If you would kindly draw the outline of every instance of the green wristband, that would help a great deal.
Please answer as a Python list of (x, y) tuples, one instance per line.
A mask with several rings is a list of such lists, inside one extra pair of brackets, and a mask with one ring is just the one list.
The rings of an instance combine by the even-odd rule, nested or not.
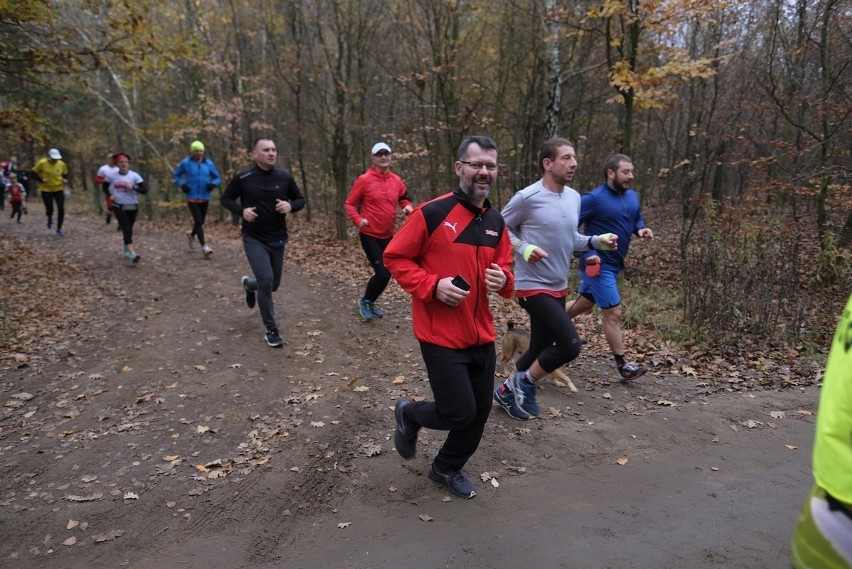
[(599, 237), (599, 247), (597, 247), (601, 250), (608, 251), (613, 250), (613, 248), (606, 244), (600, 239), (603, 238), (610, 238), (614, 235), (611, 233), (608, 233), (597, 236)]

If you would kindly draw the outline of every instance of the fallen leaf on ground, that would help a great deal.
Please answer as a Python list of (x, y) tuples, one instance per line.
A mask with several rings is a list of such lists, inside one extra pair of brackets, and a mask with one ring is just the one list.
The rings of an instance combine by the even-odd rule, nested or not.
[(338, 523), (337, 526), (340, 529), (348, 528), (350, 526), (352, 522), (341, 522), (343, 523)]
[(784, 446), (788, 449), (791, 450), (796, 450), (798, 447), (794, 445), (785, 444)]
[(105, 533), (97, 534), (92, 536), (93, 541), (98, 542), (111, 541), (124, 534), (124, 530), (111, 530)]
[(103, 497), (103, 493), (97, 493), (90, 495), (86, 496), (74, 495), (68, 495), (64, 498), (71, 501), (79, 502), (92, 501), (100, 499)]
[(70, 537), (63, 542), (63, 545), (70, 546), (75, 544), (77, 540), (76, 541), (76, 537)]
[(427, 514), (421, 514), (418, 516), (422, 521), (429, 522), (433, 520), (433, 518)]
[(628, 461), (629, 461), (627, 457), (622, 457), (618, 459), (617, 458), (616, 463), (620, 465), (624, 465), (628, 463)]

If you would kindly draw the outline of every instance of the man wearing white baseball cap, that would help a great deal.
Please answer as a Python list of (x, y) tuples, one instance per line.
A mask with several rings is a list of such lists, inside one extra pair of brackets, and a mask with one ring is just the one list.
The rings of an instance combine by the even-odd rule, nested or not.
[(391, 277), (383, 262), (383, 254), (392, 237), (396, 218), (397, 203), (407, 216), (414, 209), (407, 194), (405, 185), (398, 175), (390, 171), (391, 149), (385, 142), (378, 142), (372, 147), (371, 154), (372, 166), (356, 180), (344, 204), (345, 211), (358, 229), (362, 247), (375, 274), (368, 281), (363, 297), (358, 300), (359, 314), (366, 323), (375, 318), (380, 318), (385, 315), (375, 304), (376, 300), (386, 288)]
[(47, 218), (47, 228), (52, 229), (53, 206), (55, 201), (57, 212), (56, 236), (64, 237), (62, 228), (64, 220), (64, 190), (68, 182), (69, 171), (58, 149), (52, 147), (48, 152), (48, 157), (40, 159), (32, 169), (33, 176), (38, 180)]

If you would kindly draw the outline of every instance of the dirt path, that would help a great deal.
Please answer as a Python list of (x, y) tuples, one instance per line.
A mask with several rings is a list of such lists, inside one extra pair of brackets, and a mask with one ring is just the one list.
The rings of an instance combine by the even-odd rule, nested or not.
[[(238, 278), (248, 270), (234, 228), (212, 227), (213, 259), (188, 250), (181, 230), (162, 230), (140, 221), (136, 238), (143, 261), (135, 266), (121, 258), (115, 226), (71, 214), (62, 240), (45, 230), (40, 209), (33, 207), (22, 226), (0, 219), (1, 254), (27, 251), (24, 261), (59, 277), (34, 284), (4, 270), (2, 288), (39, 286), (47, 296), (41, 311), (20, 317), (13, 306), (0, 304), (5, 317), (60, 319), (57, 324), (0, 355), (0, 563), (3, 567), (382, 568), (541, 566), (583, 568), (786, 567), (794, 518), (810, 483), (809, 459), (817, 390), (729, 392), (660, 372), (628, 386), (607, 383), (612, 372), (609, 360), (583, 356), (568, 370), (581, 392), (575, 395), (547, 384), (541, 393), (543, 418), (522, 424), (495, 410), (467, 471), (481, 480), (474, 501), (452, 499), (423, 475), (442, 438), (438, 433), (423, 432), (415, 459), (406, 463), (392, 450), (392, 405), (400, 395), (429, 397), (419, 351), (411, 334), (407, 298), (394, 286), (384, 297), (385, 319), (364, 325), (355, 317), (355, 291), (344, 281), (305, 272), (304, 259), (324, 252), (298, 240), (301, 220), (295, 219), (284, 282), (276, 298), (287, 347), (274, 351), (264, 344), (259, 316), (244, 305)], [(367, 273), (356, 248), (350, 265), (340, 265), (340, 274)]]

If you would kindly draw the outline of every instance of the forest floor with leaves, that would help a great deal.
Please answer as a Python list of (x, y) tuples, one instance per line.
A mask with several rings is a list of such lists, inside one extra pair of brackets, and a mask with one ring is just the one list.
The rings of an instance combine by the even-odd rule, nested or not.
[[(61, 239), (45, 228), (42, 208), (35, 202), (21, 225), (0, 218), (0, 379), (0, 564), (4, 567), (371, 568), (543, 566), (580, 568), (773, 567), (789, 566), (789, 541), (797, 512), (811, 483), (810, 459), (820, 368), (809, 361), (746, 357), (734, 360), (699, 351), (682, 353), (642, 326), (627, 331), (629, 351), (649, 367), (649, 374), (630, 384), (618, 383), (597, 315), (581, 317), (577, 325), (586, 342), (580, 358), (564, 369), (580, 390), (573, 394), (546, 381), (540, 390), (541, 418), (519, 423), (495, 408), (479, 449), (465, 468), (478, 484), (474, 500), (455, 499), (424, 476), (444, 434), (422, 431), (415, 459), (404, 462), (393, 449), (393, 405), (399, 397), (429, 398), (430, 391), (411, 326), (408, 297), (393, 282), (379, 302), (387, 316), (364, 324), (355, 305), (369, 272), (356, 238), (337, 242), (330, 223), (291, 218), (285, 275), (275, 302), (286, 346), (277, 350), (266, 347), (259, 315), (245, 306), (239, 277), (249, 272), (235, 226), (208, 223), (208, 240), (216, 251), (209, 260), (186, 246), (187, 221), (168, 224), (138, 221), (135, 240), (142, 261), (135, 265), (120, 256), (120, 235), (101, 218), (71, 211)], [(510, 319), (526, 327), (527, 316), (510, 302), (493, 297), (499, 333)], [(667, 245), (659, 226), (660, 239), (631, 250), (641, 260)]]

